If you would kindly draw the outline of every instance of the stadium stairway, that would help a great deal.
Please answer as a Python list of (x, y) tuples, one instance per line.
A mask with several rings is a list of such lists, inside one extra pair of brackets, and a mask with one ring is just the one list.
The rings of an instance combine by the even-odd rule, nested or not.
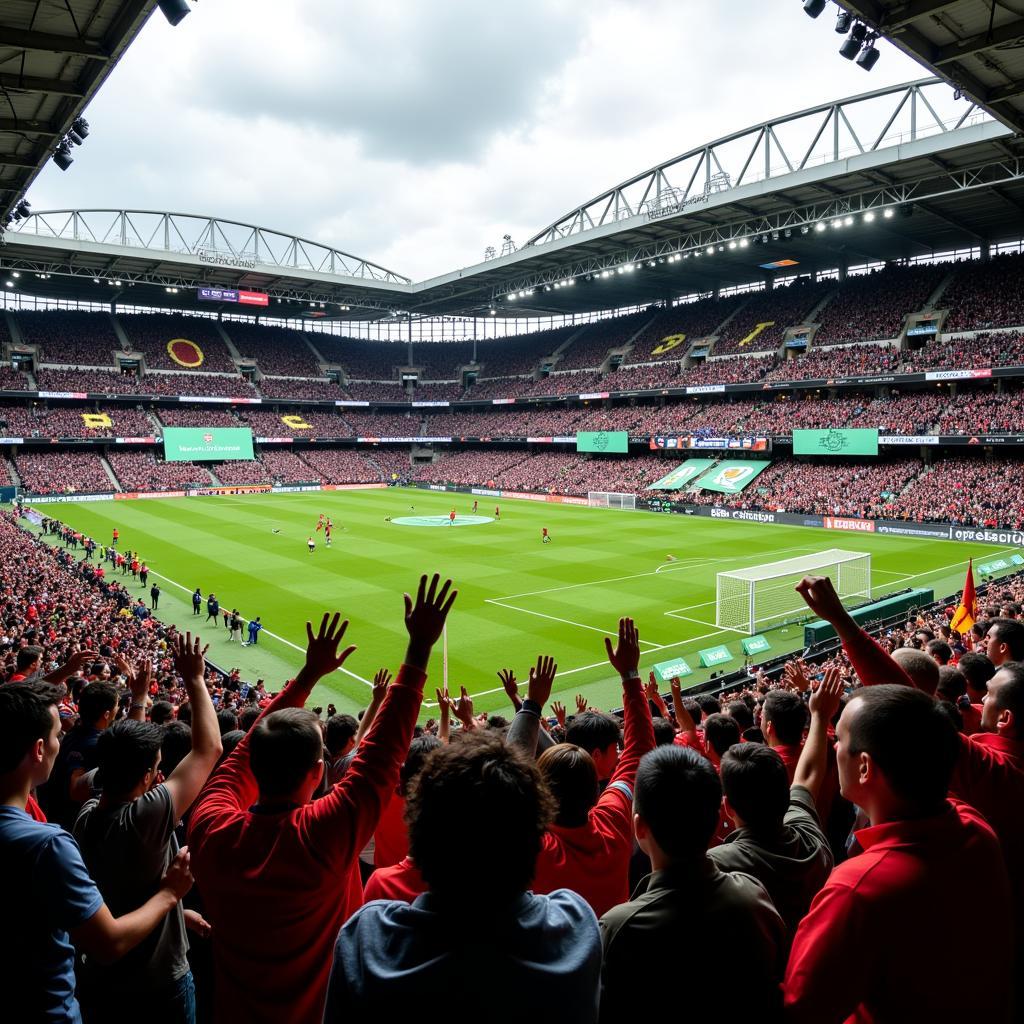
[(101, 455), (100, 460), (104, 471), (110, 480), (116, 492), (122, 492), (123, 489), (105, 455)]
[(111, 313), (107, 313), (109, 318), (115, 335), (119, 342), (120, 346), (123, 351), (131, 351), (133, 347), (117, 315)]
[(22, 481), (15, 465), (13, 459), (4, 458), (6, 465), (8, 475), (13, 485), (17, 487), (23, 486)]
[(805, 319), (805, 323), (816, 323), (819, 315), (834, 298), (840, 289), (836, 288), (829, 291), (821, 300), (810, 312)]
[(242, 358), (238, 350), (233, 341), (228, 334), (222, 323), (218, 321), (215, 325), (220, 336), (224, 342), (233, 360), (239, 360)]
[(538, 362), (546, 361), (549, 359), (554, 361), (557, 369), (557, 363), (575, 342), (578, 339), (585, 333), (590, 324), (585, 324), (575, 331), (552, 352), (549, 357), (543, 358)]
[(711, 347), (710, 354), (714, 356), (714, 347), (718, 340), (718, 338), (724, 330), (750, 303), (760, 293), (754, 292), (746, 302), (741, 303), (728, 315), (723, 319), (707, 337), (713, 340)]
[(659, 315), (655, 313), (648, 319), (635, 331), (630, 336), (622, 345), (612, 346), (607, 354), (601, 366), (602, 372), (606, 373), (609, 368), (609, 364), (612, 354), (616, 352), (621, 352), (622, 356), (622, 363), (625, 364), (629, 355), (635, 346), (636, 341), (641, 334), (649, 329), (656, 321)]
[(940, 301), (942, 296), (955, 278), (957, 271), (955, 267), (946, 275), (942, 279), (931, 295), (929, 296), (924, 304), (923, 309), (928, 310), (935, 308)]

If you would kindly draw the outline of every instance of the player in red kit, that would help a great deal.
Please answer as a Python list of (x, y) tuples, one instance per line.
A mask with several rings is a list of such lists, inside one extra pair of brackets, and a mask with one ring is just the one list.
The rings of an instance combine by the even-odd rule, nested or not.
[(496, 519), (500, 520), (500, 507), (496, 506), (495, 511), (495, 517)]
[(546, 527), (542, 529), (542, 543), (549, 543), (551, 539)]
[(325, 541), (327, 547), (331, 547), (331, 533), (333, 526), (332, 521), (328, 518), (324, 523)]
[(450, 526), (454, 526), (455, 521), (456, 517), (456, 512), (455, 508), (452, 508), (449, 514), (449, 522)]

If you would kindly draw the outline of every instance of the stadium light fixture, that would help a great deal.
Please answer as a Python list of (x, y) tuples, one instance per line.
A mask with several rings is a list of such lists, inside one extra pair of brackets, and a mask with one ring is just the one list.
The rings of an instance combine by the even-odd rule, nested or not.
[(75, 160), (71, 154), (71, 144), (65, 139), (60, 142), (53, 153), (52, 158), (55, 164), (63, 171), (67, 171)]
[(740, 248), (747, 248), (749, 245), (749, 241), (746, 237), (740, 240), (739, 245)]
[(15, 278), (19, 278), (21, 273), (15, 270), (16, 271), (12, 271), (12, 275), (11, 276)]
[(93, 278), (93, 283), (96, 284), (100, 284), (101, 282), (102, 281), (98, 278)]
[(852, 226), (854, 223), (854, 217), (849, 215), (844, 218), (844, 226)]
[(633, 263), (629, 263), (624, 266), (624, 272), (628, 273), (634, 271), (635, 267)]
[(706, 249), (706, 253), (709, 255), (713, 255), (715, 251), (714, 246), (709, 245)]
[(867, 37), (862, 48), (855, 61), (857, 65), (866, 71), (871, 71), (878, 62), (880, 56), (880, 52), (874, 44), (877, 37), (873, 32)]
[(167, 20), (172, 26), (176, 26), (190, 13), (190, 9), (186, 0), (158, 0), (158, 5)]
[(728, 243), (728, 247), (731, 251), (732, 250), (736, 249), (737, 245), (737, 243), (733, 240)]
[(815, 231), (819, 233), (826, 230), (826, 223), (819, 221), (815, 226)]
[(496, 315), (496, 310), (492, 308), (490, 309), (489, 310), (489, 315), (494, 316)]
[(867, 211), (864, 216), (864, 221), (870, 223), (876, 219), (874, 211)]
[(5, 283), (7, 288), (13, 288), (14, 284), (13, 280), (8, 279)]
[(606, 269), (601, 272), (600, 277), (603, 279), (607, 279), (610, 275), (610, 271)]
[(31, 212), (31, 205), (27, 200), (23, 199), (16, 207), (14, 211), (15, 219), (24, 219), (30, 216)]
[(839, 50), (840, 55), (848, 60), (854, 60), (857, 56), (862, 46), (867, 35), (867, 28), (862, 22), (858, 22), (853, 25), (848, 36), (844, 41)]
[(849, 31), (853, 18), (849, 11), (840, 10), (837, 15), (835, 30), (838, 34), (845, 34)]
[(891, 219), (894, 215), (892, 208), (886, 208), (883, 215), (885, 219)]
[(516, 298), (516, 294), (511, 292), (507, 294), (507, 300), (510, 301), (514, 301)]
[(827, 0), (804, 0), (803, 7), (805, 13), (812, 18), (818, 18), (827, 6)]

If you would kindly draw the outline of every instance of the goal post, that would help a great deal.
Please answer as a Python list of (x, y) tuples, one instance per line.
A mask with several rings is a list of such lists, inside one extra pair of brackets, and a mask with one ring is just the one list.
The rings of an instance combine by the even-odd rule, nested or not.
[(871, 557), (869, 553), (831, 549), (817, 553), (717, 574), (716, 597), (716, 623), (717, 627), (752, 634), (806, 617), (808, 608), (794, 589), (805, 575), (829, 576), (841, 600), (871, 599)]
[(588, 492), (588, 505), (592, 507), (599, 507), (629, 510), (636, 510), (636, 494), (613, 492)]

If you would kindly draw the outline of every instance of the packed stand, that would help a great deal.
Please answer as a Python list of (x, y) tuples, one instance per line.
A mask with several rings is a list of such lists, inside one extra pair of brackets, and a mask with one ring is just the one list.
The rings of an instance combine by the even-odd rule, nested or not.
[(911, 436), (931, 433), (948, 405), (949, 395), (944, 391), (919, 391), (901, 395), (895, 392), (886, 397), (865, 401), (861, 409), (853, 414), (847, 424), (852, 427), (863, 428), (877, 427), (883, 433)]
[(301, 459), (295, 452), (281, 449), (263, 449), (259, 457), (274, 482), (280, 484), (317, 483), (322, 481), (321, 475)]
[(1024, 254), (1006, 254), (996, 256), (985, 262), (976, 261), (959, 265), (953, 280), (942, 295), (941, 306), (951, 309), (944, 328), (948, 332), (1024, 326)]
[(905, 369), (909, 372), (943, 368), (960, 369), (985, 368), (995, 366), (1024, 366), (1024, 334), (1015, 330), (978, 334), (971, 338), (946, 338), (930, 342), (917, 349), (904, 353)]
[(29, 390), (29, 384), (27, 376), (22, 371), (17, 371), (8, 366), (0, 366), (0, 390), (7, 391), (24, 391)]
[(424, 482), (440, 482), (464, 486), (478, 485), (496, 486), (495, 482), (505, 470), (529, 458), (525, 452), (471, 451), (447, 452), (432, 464), (416, 466), (411, 469), (412, 480)]
[(422, 436), (423, 417), (419, 409), (408, 415), (397, 413), (365, 413), (350, 409), (343, 409), (342, 416), (349, 429), (343, 436), (373, 436), (378, 437), (405, 436)]
[(179, 490), (190, 485), (208, 487), (212, 485), (212, 480), (207, 469), (200, 464), (184, 461), (166, 462), (150, 452), (132, 452), (112, 450), (107, 453), (107, 459), (123, 490), (136, 492), (172, 490)]
[(212, 469), (218, 480), (225, 486), (260, 485), (268, 485), (274, 482), (273, 476), (260, 455), (251, 460), (238, 460), (226, 461), (216, 464)]
[(51, 451), (47, 452), (19, 452), (14, 455), (14, 462), (26, 492), (44, 495), (70, 493), (94, 493), (112, 492), (115, 488), (103, 467), (100, 455), (90, 452)]
[(300, 457), (326, 482), (334, 484), (363, 483), (378, 483), (384, 479), (383, 471), (373, 462), (376, 451), (365, 453), (349, 449), (331, 449), (327, 450), (314, 449), (303, 452)]
[(429, 413), (424, 422), (423, 433), (430, 436), (515, 437), (568, 435), (575, 432), (577, 422), (584, 413), (578, 409), (549, 409), (517, 410), (513, 407), (499, 407), (492, 412), (465, 412)]
[(342, 390), (342, 398), (356, 401), (398, 403), (408, 403), (410, 399), (409, 391), (399, 382), (392, 383), (377, 381), (357, 381), (349, 380)]
[(242, 407), (237, 410), (237, 417), (240, 425), (250, 427), (256, 437), (352, 437), (352, 431), (348, 423), (340, 412), (332, 412), (288, 409), (284, 408), (276, 412), (268, 409), (249, 407)]
[[(737, 314), (722, 330), (714, 347), (715, 356), (736, 352), (765, 351), (778, 349), (788, 328), (803, 323), (832, 286), (830, 282), (811, 283), (802, 280), (767, 291), (755, 293)], [(758, 330), (760, 324), (771, 324)]]
[(678, 381), (678, 386), (691, 386), (750, 383), (760, 380), (777, 364), (772, 356), (749, 356), (706, 359), (700, 363), (684, 369)]
[(679, 376), (680, 370), (678, 362), (668, 362), (663, 364), (621, 367), (617, 370), (606, 375), (603, 379), (603, 388), (611, 392), (617, 392), (631, 390), (653, 390), (680, 387), (683, 383)]
[(201, 408), (195, 408), (182, 406), (157, 407), (156, 413), (162, 423), (166, 426), (192, 428), (217, 427), (236, 428), (240, 426), (240, 421), (228, 410), (205, 407)]
[(155, 433), (154, 424), (142, 410), (122, 407), (78, 408), (63, 406), (47, 408), (37, 405), (29, 407), (23, 405), (0, 407), (0, 419), (6, 421), (8, 432), (15, 436), (49, 438), (84, 437), (128, 437), (151, 436)]
[(902, 358), (899, 349), (893, 346), (869, 344), (855, 345), (832, 348), (822, 348), (816, 335), (814, 347), (804, 355), (782, 361), (766, 374), (764, 379), (770, 381), (792, 381), (850, 376), (862, 376), (893, 373), (898, 370)]
[[(179, 372), (193, 369), (209, 372), (236, 374), (237, 370), (215, 321), (202, 317), (186, 317), (173, 314), (120, 314), (119, 321), (129, 340), (131, 347), (144, 353), (147, 369), (161, 369)], [(203, 358), (199, 366), (193, 367), (188, 365), (194, 358), (194, 352), (182, 352), (184, 366), (173, 358), (168, 349), (169, 343), (177, 339), (191, 341), (201, 350)]]
[(341, 364), (349, 378), (361, 381), (395, 380), (395, 367), (408, 365), (408, 345), (404, 342), (383, 342), (343, 337), (322, 333), (312, 333), (311, 338), (314, 347), (329, 364)]
[(581, 325), (571, 325), (517, 336), (477, 341), (477, 361), (481, 365), (483, 374), (488, 378), (509, 377), (532, 373), (543, 359), (550, 356), (574, 334), (581, 329)]
[(456, 376), (458, 368), (472, 363), (474, 343), (470, 341), (414, 342), (410, 365), (417, 367), (421, 370), (421, 375), (429, 379), (440, 380), (449, 380)]
[(239, 322), (225, 323), (225, 329), (242, 358), (254, 358), (262, 374), (299, 377), (318, 377), (321, 372), (316, 359), (308, 345), (302, 332), (278, 326), (263, 326)]
[(334, 401), (343, 398), (342, 390), (335, 382), (321, 379), (305, 379), (299, 380), (262, 376), (258, 383), (258, 389), (263, 396), (270, 398), (299, 400)]
[(464, 401), (516, 398), (526, 397), (530, 393), (536, 382), (532, 376), (523, 377), (479, 378), (473, 386), (466, 390), (463, 396)]
[(1019, 434), (1024, 433), (1024, 389), (1016, 387), (998, 392), (990, 388), (964, 391), (959, 391), (939, 417), (936, 424), (936, 432), (940, 434), (967, 435), (1009, 433)]
[(921, 310), (950, 269), (948, 265), (922, 265), (911, 266), (893, 265), (864, 275), (850, 276), (838, 286), (838, 291), (818, 315), (819, 329), (815, 337), (815, 345), (829, 345), (851, 342), (899, 338), (906, 315)]
[(652, 317), (648, 311), (598, 321), (582, 328), (569, 347), (562, 354), (555, 366), (560, 371), (600, 367), (611, 349), (625, 346), (633, 334)]
[(56, 363), (68, 365), (101, 366), (112, 367), (115, 353), (122, 350), (121, 343), (114, 331), (109, 314), (66, 310), (45, 310), (41, 311), (18, 311), (15, 316), (25, 342), (40, 346), (41, 355), (35, 363)]
[(572, 372), (554, 372), (534, 382), (525, 394), (532, 396), (577, 395), (575, 394), (600, 392), (607, 388), (600, 373), (588, 371), (574, 371)]
[(120, 373), (97, 370), (73, 371), (41, 367), (35, 373), (40, 390), (71, 393), (97, 392), (101, 393), (173, 396), (246, 397), (256, 396), (253, 385), (239, 376), (231, 376), (202, 373), (186, 373), (153, 372), (140, 376), (134, 373)]
[[(646, 362), (653, 359), (676, 358), (684, 356), (694, 342), (714, 335), (717, 329), (739, 304), (748, 300), (748, 294), (720, 299), (709, 297), (692, 303), (682, 304), (659, 313), (656, 320), (645, 328), (637, 338), (626, 358), (628, 363)], [(663, 346), (666, 339), (678, 335), (683, 335), (686, 340), (666, 351), (655, 354), (654, 350)]]

